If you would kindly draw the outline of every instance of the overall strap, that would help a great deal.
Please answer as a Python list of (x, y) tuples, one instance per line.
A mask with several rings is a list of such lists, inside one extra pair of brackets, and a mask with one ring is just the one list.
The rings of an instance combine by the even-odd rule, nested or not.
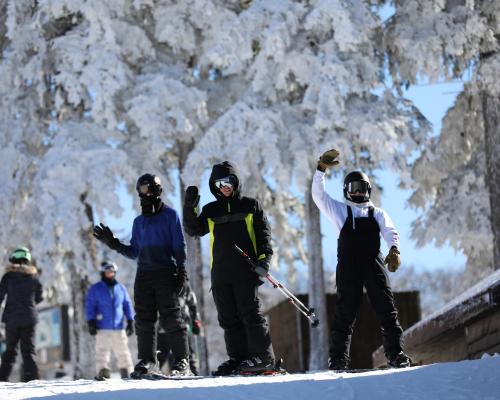
[(374, 219), (374, 209), (375, 208), (371, 207), (369, 209), (368, 217), (372, 219), (373, 217)]
[(347, 214), (348, 212), (347, 219), (348, 221), (353, 219), (353, 215), (352, 211), (351, 206), (347, 205)]
[(353, 214), (351, 206), (347, 205), (347, 213), (348, 213), (345, 225), (348, 226), (352, 226), (353, 231), (355, 228), (355, 224), (353, 216)]

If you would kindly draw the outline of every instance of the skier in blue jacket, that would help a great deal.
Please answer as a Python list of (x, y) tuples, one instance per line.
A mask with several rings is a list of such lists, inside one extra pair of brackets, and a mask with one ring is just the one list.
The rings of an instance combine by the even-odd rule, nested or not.
[[(110, 364), (111, 350), (115, 354), (122, 378), (128, 377), (133, 367), (132, 360), (128, 346), (127, 336), (133, 335), (134, 329), (133, 325), (134, 313), (129, 295), (125, 287), (116, 281), (116, 273), (118, 269), (115, 263), (105, 260), (101, 265), (101, 281), (91, 286), (88, 292), (86, 302), (86, 316), (89, 332), (92, 336), (96, 336), (95, 351), (97, 380), (103, 380), (110, 377)], [(125, 327), (124, 318), (128, 321)]]
[(180, 310), (179, 297), (182, 293), (187, 277), (185, 266), (186, 260), (186, 248), (181, 223), (176, 211), (162, 202), (161, 198), (162, 188), (160, 178), (151, 174), (144, 174), (137, 180), (136, 189), (140, 199), (142, 213), (133, 221), (132, 236), (129, 245), (123, 244), (113, 234), (109, 227), (102, 224), (94, 227), (94, 236), (112, 249), (129, 258), (137, 260), (138, 267), (134, 285), (134, 297), (136, 316), (135, 324), (138, 344), (138, 363), (130, 377), (139, 379), (145, 375), (158, 370), (156, 355), (155, 326), (159, 314), (159, 323), (167, 335), (175, 362), (171, 369), (172, 375), (190, 375), (187, 329)]

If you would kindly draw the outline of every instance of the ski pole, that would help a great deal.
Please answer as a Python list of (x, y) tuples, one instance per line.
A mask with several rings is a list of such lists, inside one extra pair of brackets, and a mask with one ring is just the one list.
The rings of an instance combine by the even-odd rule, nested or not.
[[(268, 272), (263, 276), (274, 288), (279, 290), (297, 310), (301, 313), (310, 321), (313, 328), (318, 326), (320, 322), (314, 312), (314, 308), (308, 308), (287, 288), (277, 280)], [(256, 264), (251, 258), (248, 254), (235, 244), (234, 243), (234, 247), (239, 254), (249, 263), (254, 271), (259, 268)]]

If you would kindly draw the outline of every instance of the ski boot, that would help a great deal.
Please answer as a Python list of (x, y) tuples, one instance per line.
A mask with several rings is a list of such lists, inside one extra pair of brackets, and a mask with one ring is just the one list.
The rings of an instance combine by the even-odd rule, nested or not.
[(121, 368), (120, 371), (120, 377), (123, 379), (125, 379), (129, 377), (129, 373), (128, 369), (124, 368)]
[(199, 376), (199, 373), (197, 364), (196, 360), (194, 360), (190, 359), (189, 364), (192, 375), (197, 376)]
[(191, 376), (192, 374), (188, 360), (186, 358), (182, 358), (182, 359), (177, 360), (173, 365), (171, 369), (171, 375), (174, 376)]
[(241, 362), (237, 369), (237, 372), (242, 375), (252, 375), (273, 374), (275, 371), (275, 363), (274, 359), (270, 358), (266, 358), (255, 356), (247, 359)]
[(400, 351), (400, 352), (392, 354), (388, 356), (387, 355), (388, 361), (388, 366), (394, 368), (403, 368), (410, 367), (411, 365), (411, 359), (402, 351)]
[(240, 365), (241, 361), (237, 359), (233, 358), (231, 358), (219, 365), (217, 369), (216, 370), (211, 372), (212, 377), (213, 376), (227, 376), (234, 375), (238, 366)]
[(94, 379), (98, 381), (104, 381), (108, 379), (110, 379), (111, 372), (110, 369), (106, 368), (102, 368), (95, 377)]
[(338, 359), (339, 358), (330, 358), (329, 361), (329, 370), (338, 371), (348, 371), (349, 369), (349, 363), (346, 359), (342, 358)]
[(158, 369), (158, 362), (154, 360), (140, 360), (136, 366), (134, 367), (134, 371), (130, 374), (130, 378), (135, 379), (141, 379), (153, 373), (155, 373)]

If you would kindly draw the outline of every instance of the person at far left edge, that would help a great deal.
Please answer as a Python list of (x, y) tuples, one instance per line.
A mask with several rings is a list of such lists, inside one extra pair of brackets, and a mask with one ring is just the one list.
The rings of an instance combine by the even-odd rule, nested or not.
[(138, 363), (131, 374), (132, 378), (140, 379), (145, 375), (159, 371), (156, 355), (156, 342), (155, 325), (159, 314), (159, 322), (168, 337), (174, 359), (174, 363), (171, 370), (172, 375), (190, 375), (188, 342), (186, 325), (180, 310), (179, 297), (182, 293), (187, 277), (185, 266), (186, 258), (186, 247), (180, 220), (176, 211), (161, 201), (162, 186), (159, 177), (149, 173), (138, 177), (136, 188), (141, 204), (142, 214), (136, 217), (133, 223), (130, 245), (123, 244), (114, 235), (110, 228), (102, 224), (94, 227), (94, 236), (112, 249), (129, 258), (139, 260), (134, 286), (134, 299), (136, 315), (135, 323), (138, 346)]

